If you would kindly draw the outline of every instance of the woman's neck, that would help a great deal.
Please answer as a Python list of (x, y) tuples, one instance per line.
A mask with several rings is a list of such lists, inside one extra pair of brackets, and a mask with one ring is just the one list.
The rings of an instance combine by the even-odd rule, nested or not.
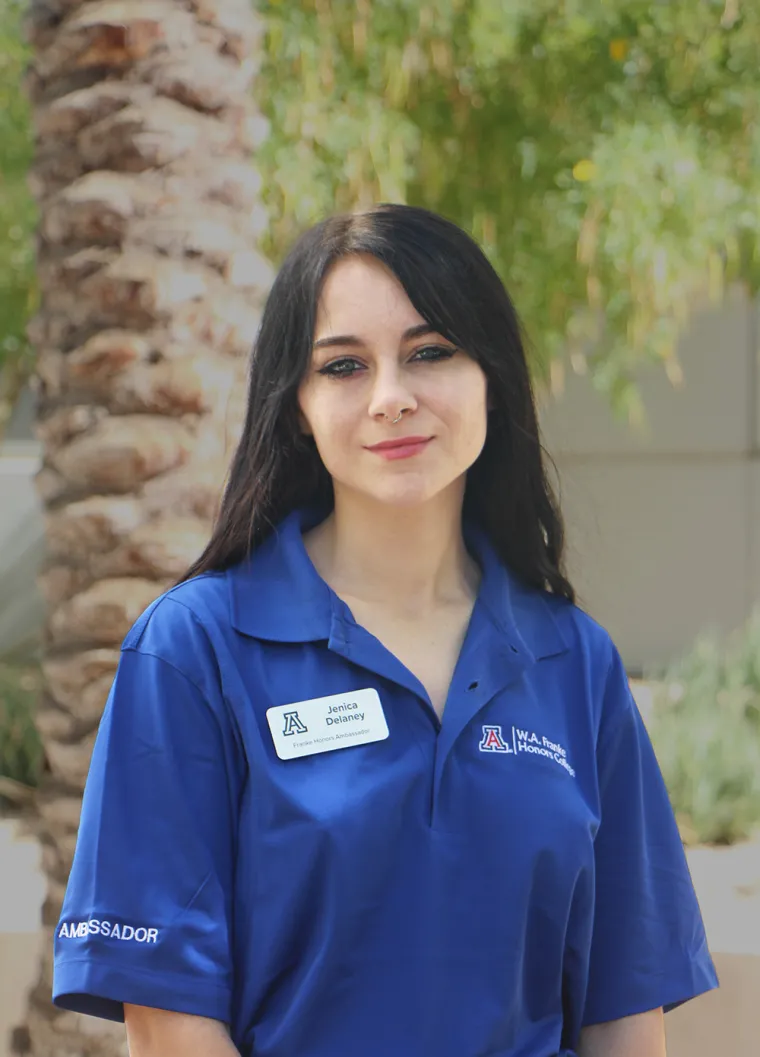
[(409, 508), (367, 502), (362, 498), (336, 495), (334, 513), (304, 537), (305, 546), (317, 571), (339, 596), (348, 601), (354, 599), (411, 616), (423, 616), (441, 605), (475, 598), (480, 577), (478, 566), (467, 552), (462, 535), (461, 518), (461, 495), (441, 495), (429, 503)]

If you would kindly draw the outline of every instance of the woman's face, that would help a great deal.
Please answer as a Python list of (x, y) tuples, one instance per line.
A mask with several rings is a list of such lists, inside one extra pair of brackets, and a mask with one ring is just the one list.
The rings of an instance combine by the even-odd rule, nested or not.
[[(312, 436), (337, 493), (344, 489), (381, 502), (407, 506), (428, 501), (451, 487), (463, 488), (464, 476), (484, 447), (487, 424), (487, 382), (479, 364), (427, 326), (394, 276), (372, 256), (356, 255), (339, 260), (328, 273), (317, 313), (312, 359), (298, 392), (302, 429)], [(402, 409), (407, 411), (393, 424)]]

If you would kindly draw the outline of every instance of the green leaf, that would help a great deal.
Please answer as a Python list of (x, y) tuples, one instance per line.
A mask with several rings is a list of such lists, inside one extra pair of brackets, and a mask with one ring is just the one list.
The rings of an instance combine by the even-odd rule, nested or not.
[[(272, 122), (272, 138), (258, 155), (273, 221), (267, 248), (278, 260), (302, 228), (334, 210), (391, 198), (427, 206), (450, 217), (478, 237), (512, 293), (530, 334), (533, 370), (538, 378), (547, 379), (551, 360), (582, 351), (598, 386), (623, 418), (642, 418), (634, 380), (643, 365), (668, 363), (693, 307), (707, 296), (721, 297), (728, 279), (759, 287), (758, 202), (760, 195), (760, 2), (746, 0), (732, 26), (722, 25), (724, 2), (609, 0), (447, 0), (441, 3), (394, 0), (361, 4), (331, 2), (323, 18), (297, 0), (281, 0), (267, 38), (258, 94)], [(283, 78), (282, 38), (297, 37), (298, 74)], [(310, 114), (310, 152), (300, 152), (299, 121), (282, 121), (284, 111)], [(318, 73), (328, 55), (334, 80), (327, 88)], [(362, 48), (354, 46), (357, 9), (362, 13)]]

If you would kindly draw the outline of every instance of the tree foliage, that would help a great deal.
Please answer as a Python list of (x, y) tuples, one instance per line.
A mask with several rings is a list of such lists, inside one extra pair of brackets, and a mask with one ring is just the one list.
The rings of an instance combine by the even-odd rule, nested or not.
[(265, 0), (261, 6), (268, 26), (259, 92), (272, 127), (258, 158), (272, 215), (268, 251), (277, 259), (300, 229), (329, 212), (387, 199), (425, 205), (460, 223), (480, 241), (505, 280), (527, 325), (537, 377), (547, 379), (566, 361), (591, 372), (595, 384), (630, 418), (641, 414), (631, 377), (644, 362), (662, 363), (673, 381), (681, 375), (674, 347), (696, 303), (721, 296), (725, 283), (740, 280), (754, 292), (760, 272), (757, 245), (760, 180), (760, 0)]
[[(641, 411), (631, 378), (642, 363), (662, 363), (673, 381), (680, 379), (675, 344), (695, 305), (721, 296), (727, 282), (740, 280), (754, 293), (758, 285), (758, 202), (760, 198), (760, 0), (255, 0), (267, 27), (257, 95), (270, 121), (270, 136), (257, 155), (272, 220), (264, 247), (277, 261), (300, 229), (330, 212), (386, 199), (426, 205), (458, 221), (481, 242), (507, 283), (526, 324), (537, 378), (559, 378), (565, 362), (587, 371), (620, 411), (635, 419)], [(26, 54), (20, 28), (24, 0), (0, 0), (0, 422), (16, 384), (30, 362), (23, 328), (35, 301), (33, 254), (34, 207), (24, 181), (32, 150), (28, 109), (21, 86)]]
[(10, 411), (20, 386), (30, 370), (31, 356), (25, 333), (26, 324), (35, 302), (34, 258), (33, 235), (36, 218), (36, 210), (26, 182), (32, 151), (29, 107), (22, 90), (22, 78), (27, 60), (27, 49), (22, 37), (21, 25), (24, 3), (20, 0), (0, 0), (0, 430)]

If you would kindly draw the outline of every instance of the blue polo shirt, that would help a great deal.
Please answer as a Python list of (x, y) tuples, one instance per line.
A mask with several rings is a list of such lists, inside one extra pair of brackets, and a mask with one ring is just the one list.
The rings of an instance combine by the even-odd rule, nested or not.
[[(245, 1057), (495, 1057), (572, 1055), (581, 1026), (682, 1002), (718, 985), (677, 828), (647, 734), (631, 697), (621, 659), (605, 631), (569, 602), (523, 586), (504, 568), (481, 533), (469, 532), (468, 545), (482, 567), (482, 583), (440, 723), (420, 682), (364, 628), (318, 575), (301, 541), (314, 516), (300, 510), (286, 519), (250, 560), (223, 573), (205, 574), (170, 590), (149, 607), (127, 635), (92, 757), (76, 852), (55, 943), (54, 1001), (62, 1007), (118, 1021), (127, 1002), (215, 1018), (230, 1024), (232, 1040)], [(266, 715), (268, 708), (367, 689), (377, 691), (389, 732), (385, 739), (289, 759), (278, 757)]]

